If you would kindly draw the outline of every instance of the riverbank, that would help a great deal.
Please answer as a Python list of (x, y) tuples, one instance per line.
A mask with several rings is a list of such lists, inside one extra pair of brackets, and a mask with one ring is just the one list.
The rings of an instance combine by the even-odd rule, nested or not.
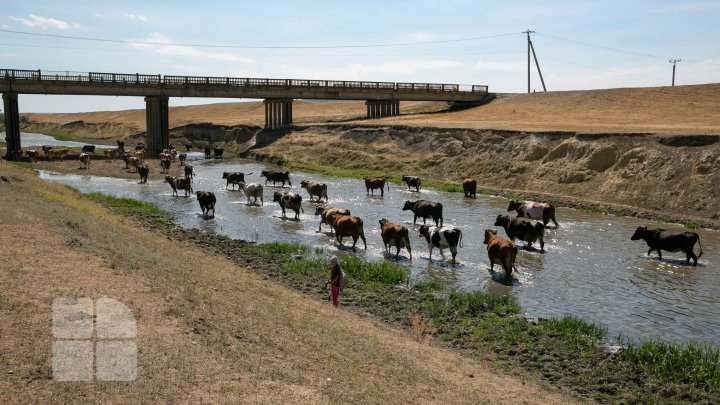
[[(143, 203), (122, 201), (113, 211), (66, 187), (39, 180), (34, 172), (0, 161), (0, 173), (7, 181), (0, 182), (1, 223), (4, 230), (0, 236), (6, 259), (0, 267), (0, 282), (7, 287), (0, 292), (0, 323), (3, 327), (0, 345), (0, 400), (5, 403), (36, 402), (170, 403), (181, 402), (294, 402), (405, 403), (421, 401), (449, 403), (572, 403), (573, 399), (541, 384), (531, 375), (511, 376), (492, 367), (486, 362), (413, 340), (407, 332), (390, 329), (377, 321), (330, 305), (287, 288), (270, 275), (280, 271), (280, 254), (252, 253), (257, 248), (239, 241), (198, 238), (211, 244), (191, 242), (193, 231), (180, 231), (169, 224), (167, 215)], [(127, 383), (66, 383), (52, 381), (52, 299), (60, 297), (114, 298), (129, 307), (137, 321), (138, 379)], [(215, 253), (241, 247), (237, 262)], [(322, 283), (305, 286), (321, 296)], [(187, 237), (174, 236), (187, 232)]]
[[(38, 160), (34, 163), (27, 163), (28, 167), (40, 170), (50, 171), (67, 174), (74, 174), (84, 176), (97, 176), (121, 178), (140, 181), (140, 177), (134, 168), (125, 168), (125, 164), (122, 159), (107, 159), (103, 158), (91, 159), (91, 166), (87, 169), (83, 168), (78, 160), (74, 159)], [(179, 161), (172, 162), (168, 173), (163, 173), (158, 159), (153, 158), (149, 158), (144, 161), (150, 167), (150, 172), (148, 176), (148, 181), (163, 181), (166, 176), (184, 176), (184, 166), (180, 166)]]

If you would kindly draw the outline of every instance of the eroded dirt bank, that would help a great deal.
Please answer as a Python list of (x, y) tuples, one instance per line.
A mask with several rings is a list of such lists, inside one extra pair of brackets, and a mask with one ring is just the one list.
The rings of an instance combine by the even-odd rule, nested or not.
[(679, 220), (714, 227), (720, 226), (720, 135), (582, 134), (570, 132), (531, 133), (512, 131), (345, 125), (296, 128), (265, 146), (252, 149), (249, 155), (268, 161), (307, 168), (332, 168), (347, 169), (362, 174), (383, 174), (389, 176), (408, 174), (459, 185), (463, 178), (475, 176), (480, 186), (495, 192), (540, 198), (564, 205), (598, 208), (631, 215)]

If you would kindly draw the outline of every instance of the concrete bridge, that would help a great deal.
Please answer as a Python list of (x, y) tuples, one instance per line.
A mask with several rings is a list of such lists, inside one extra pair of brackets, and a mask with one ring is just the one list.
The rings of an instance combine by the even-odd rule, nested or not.
[(399, 115), (399, 101), (443, 101), (460, 105), (480, 104), (492, 97), (487, 86), (474, 85), (461, 89), (458, 84), (407, 83), (323, 80), (179, 76), (88, 72), (76, 74), (25, 70), (0, 69), (0, 91), (3, 95), (7, 148), (6, 159), (18, 159), (21, 152), (19, 121), (18, 94), (133, 96), (144, 97), (146, 104), (147, 143), (149, 155), (155, 155), (169, 146), (168, 97), (251, 98), (264, 99), (265, 111), (265, 129), (277, 129), (290, 126), (292, 122), (292, 99), (357, 100), (366, 100), (367, 117), (372, 118)]

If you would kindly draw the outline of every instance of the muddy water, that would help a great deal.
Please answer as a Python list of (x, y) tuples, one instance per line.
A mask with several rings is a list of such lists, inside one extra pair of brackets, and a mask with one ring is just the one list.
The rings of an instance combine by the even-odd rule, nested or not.
[[(378, 221), (383, 217), (410, 227), (414, 260), (409, 260), (404, 250), (397, 262), (409, 271), (412, 279), (440, 279), (451, 288), (488, 291), (516, 296), (529, 316), (556, 317), (570, 314), (607, 326), (611, 340), (621, 336), (633, 339), (660, 339), (672, 341), (701, 341), (720, 346), (720, 280), (718, 276), (720, 232), (699, 230), (704, 253), (697, 267), (685, 265), (680, 253), (665, 253), (663, 261), (646, 255), (647, 247), (643, 241), (631, 241), (630, 236), (638, 225), (682, 229), (679, 225), (653, 223), (643, 220), (593, 214), (562, 208), (556, 210), (560, 228), (546, 230), (546, 252), (520, 250), (517, 261), (519, 271), (511, 283), (504, 282), (500, 273), (490, 275), (485, 247), (482, 242), (484, 229), (492, 227), (497, 214), (506, 214), (507, 199), (494, 197), (463, 198), (462, 194), (425, 190), (410, 193), (405, 187), (391, 185), (384, 197), (367, 195), (361, 180), (336, 178), (297, 172), (291, 174), (292, 190), (302, 195), (305, 211), (299, 221), (282, 218), (279, 206), (272, 202), (273, 187), (266, 187), (264, 206), (248, 206), (242, 192), (226, 190), (220, 174), (224, 171), (254, 172), (247, 181), (264, 183), (259, 174), (262, 169), (279, 169), (252, 161), (198, 160), (194, 190), (215, 191), (218, 198), (216, 219), (203, 220), (196, 198), (173, 197), (168, 184), (157, 182), (142, 185), (133, 180), (41, 173), (42, 178), (65, 183), (85, 192), (96, 191), (151, 202), (175, 214), (179, 224), (243, 239), (261, 242), (276, 241), (293, 241), (322, 248), (329, 253), (356, 254), (369, 260), (395, 260), (394, 255), (385, 256)], [(368, 248), (354, 251), (340, 246), (326, 232), (318, 233), (318, 217), (314, 216), (314, 204), (307, 202), (308, 194), (298, 186), (302, 179), (327, 183), (331, 206), (344, 207), (364, 219)], [(441, 261), (437, 249), (429, 261), (426, 241), (416, 236), (417, 226), (412, 226), (412, 212), (401, 210), (404, 201), (418, 198), (443, 202), (445, 223), (462, 229), (464, 246), (458, 253), (458, 266)], [(351, 245), (351, 239), (345, 239), (345, 246)]]

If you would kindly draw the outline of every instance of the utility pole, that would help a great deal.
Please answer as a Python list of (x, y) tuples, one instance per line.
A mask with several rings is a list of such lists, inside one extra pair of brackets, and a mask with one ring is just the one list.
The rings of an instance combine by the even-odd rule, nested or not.
[(528, 58), (527, 63), (528, 87), (528, 93), (532, 92), (531, 91), (531, 65), (530, 54), (532, 53), (539, 75), (543, 87), (543, 91), (547, 91), (537, 58), (530, 36), (531, 33), (535, 33), (536, 32), (529, 29), (523, 32), (527, 35), (527, 42), (528, 46), (527, 57)]
[(673, 64), (672, 77), (672, 85), (674, 88), (675, 84), (676, 63), (681, 62), (681, 59), (672, 59), (668, 62)]

